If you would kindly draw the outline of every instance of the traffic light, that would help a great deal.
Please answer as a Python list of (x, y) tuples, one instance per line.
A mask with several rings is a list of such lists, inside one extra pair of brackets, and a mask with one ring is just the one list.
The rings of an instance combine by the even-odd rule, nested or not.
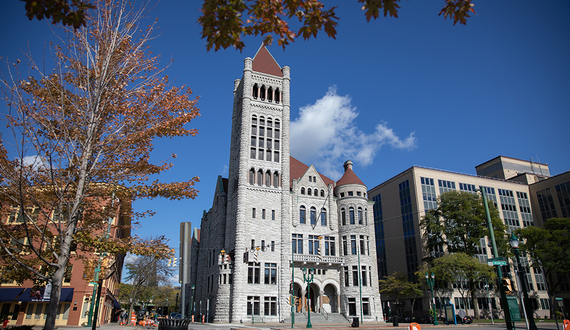
[(175, 256), (173, 259), (172, 267), (176, 267), (177, 265), (177, 259)]
[(172, 265), (172, 258), (169, 258), (168, 261), (167, 267), (171, 267)]
[(503, 278), (502, 279), (502, 285), (506, 294), (510, 294), (512, 293), (512, 289), (511, 280), (509, 278), (505, 277)]

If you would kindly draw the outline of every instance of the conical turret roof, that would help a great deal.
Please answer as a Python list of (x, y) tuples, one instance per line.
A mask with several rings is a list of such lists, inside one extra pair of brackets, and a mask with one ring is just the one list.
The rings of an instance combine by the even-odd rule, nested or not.
[(365, 185), (353, 171), (352, 169), (352, 165), (353, 165), (352, 161), (348, 160), (349, 161), (346, 161), (344, 165), (345, 171), (344, 175), (342, 176), (340, 180), (338, 180), (336, 185), (337, 187), (342, 185), (349, 184), (359, 184), (365, 186)]

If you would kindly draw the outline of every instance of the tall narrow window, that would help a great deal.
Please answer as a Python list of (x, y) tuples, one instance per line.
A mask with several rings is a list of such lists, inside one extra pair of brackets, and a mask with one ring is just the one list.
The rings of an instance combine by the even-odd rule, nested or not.
[(305, 224), (306, 222), (306, 210), (305, 206), (301, 206), (300, 209), (299, 220), (301, 224)]
[(348, 255), (347, 242), (347, 236), (343, 236), (342, 239), (343, 255)]
[(357, 250), (356, 235), (352, 235), (350, 236), (351, 240), (351, 253), (352, 255), (356, 255), (357, 254)]
[(351, 207), (349, 209), (349, 214), (350, 224), (355, 224), (355, 218), (354, 209), (355, 208)]
[(359, 207), (358, 210), (358, 224), (361, 225), (363, 224), (363, 217), (362, 208)]
[(276, 172), (274, 172), (273, 177), (273, 184), (275, 188), (278, 188), (279, 186), (279, 174)]
[(280, 93), (279, 88), (276, 88), (275, 93), (275, 102), (278, 103), (280, 102)]
[(254, 84), (252, 91), (252, 95), (254, 99), (257, 99), (259, 94), (258, 88), (259, 88), (257, 84)]
[(270, 102), (274, 101), (273, 100), (273, 91), (272, 87), (269, 87), (268, 91), (267, 89), (267, 100)]
[(258, 172), (257, 179), (257, 183), (259, 186), (263, 185), (263, 174), (262, 170), (259, 170)]
[(260, 96), (261, 100), (265, 100), (266, 96), (266, 89), (264, 85), (263, 85), (260, 90)]
[(316, 224), (316, 209), (315, 207), (311, 207), (310, 212), (310, 222), (312, 226), (315, 226)]
[(343, 226), (346, 225), (346, 213), (345, 209), (342, 209), (341, 212), (341, 221)]
[(268, 188), (269, 187), (271, 186), (271, 175), (270, 171), (267, 171), (265, 175), (265, 184)]
[(301, 234), (292, 234), (292, 245), (293, 253), (296, 254), (303, 254), (303, 235)]
[(322, 226), (326, 226), (327, 225), (326, 210), (327, 209), (323, 208), (321, 210), (321, 224)]
[(254, 184), (255, 177), (255, 173), (254, 169), (250, 169), (249, 174), (249, 184), (252, 185)]

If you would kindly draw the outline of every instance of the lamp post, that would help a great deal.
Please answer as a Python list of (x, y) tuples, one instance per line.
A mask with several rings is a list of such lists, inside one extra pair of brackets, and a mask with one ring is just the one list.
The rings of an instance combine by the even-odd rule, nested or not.
[(519, 249), (519, 240), (513, 233), (510, 240), (510, 244), (514, 251), (517, 261), (518, 271), (520, 286), (519, 290), (522, 290), (524, 296), (524, 300), (523, 304), (524, 304), (525, 315), (528, 322), (529, 328), (531, 330), (538, 330), (534, 321), (532, 306), (531, 306), (526, 288), (525, 282), (524, 271), (522, 267), (520, 262)]
[(314, 277), (315, 270), (311, 268), (307, 272), (307, 268), (303, 268), (303, 274), (304, 282), (308, 283), (307, 288), (307, 296), (308, 316), (308, 320), (306, 328), (312, 328), (312, 326), (310, 316), (310, 286), (313, 281)]
[(437, 313), (435, 311), (436, 306), (433, 300), (433, 296), (435, 280), (435, 276), (433, 272), (431, 274), (431, 279), (430, 277), (427, 272), (426, 272), (425, 276), (427, 284), (431, 292), (431, 301), (432, 309), (434, 312), (434, 325), (438, 325), (437, 317)]
[(485, 279), (485, 287), (487, 291), (487, 297), (488, 307), (491, 319), (491, 323), (495, 325), (493, 317), (492, 304), (490, 300), (489, 289), (489, 285), (486, 278)]

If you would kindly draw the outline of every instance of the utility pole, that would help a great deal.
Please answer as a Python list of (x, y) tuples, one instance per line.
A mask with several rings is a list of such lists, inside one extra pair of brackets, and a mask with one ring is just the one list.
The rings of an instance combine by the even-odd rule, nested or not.
[[(489, 234), (492, 245), (493, 258), (498, 258), (498, 252), (495, 239), (491, 218), (485, 193), (483, 185), (479, 187), (482, 194), (483, 202), (487, 219), (488, 229), (489, 227)], [(501, 300), (501, 305), (505, 314), (505, 318), (506, 326), (508, 330), (513, 330), (513, 325), (511, 319), (509, 308), (505, 293), (504, 288), (500, 283), (499, 285)], [(499, 282), (502, 278), (502, 271), (500, 265), (496, 265), (496, 269), (499, 280)]]

